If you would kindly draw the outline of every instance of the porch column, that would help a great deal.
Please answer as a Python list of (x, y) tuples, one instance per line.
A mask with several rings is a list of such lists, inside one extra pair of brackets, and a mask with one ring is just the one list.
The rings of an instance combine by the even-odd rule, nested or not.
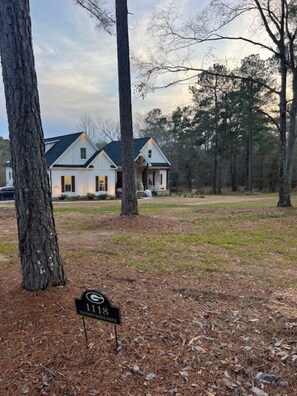
[(167, 168), (166, 173), (166, 190), (169, 190), (169, 171)]
[(143, 173), (143, 180), (144, 190), (148, 189), (148, 165), (144, 168)]

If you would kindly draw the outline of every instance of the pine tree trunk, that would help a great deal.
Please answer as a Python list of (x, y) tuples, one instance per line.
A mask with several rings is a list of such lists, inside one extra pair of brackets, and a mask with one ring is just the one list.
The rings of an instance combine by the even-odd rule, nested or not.
[(247, 147), (246, 162), (247, 160), (246, 167), (246, 192), (248, 193), (252, 193), (253, 191), (253, 109), (254, 105), (253, 100), (253, 82), (250, 82), (248, 86), (249, 90), (248, 101), (247, 126), (247, 144), (246, 149)]
[(237, 190), (237, 180), (236, 157), (236, 153), (233, 147), (233, 151), (231, 155), (230, 162), (230, 168), (231, 184), (231, 188), (232, 192), (238, 191)]
[(287, 109), (287, 99), (286, 95), (287, 83), (287, 70), (285, 54), (285, 49), (281, 48), (279, 53), (283, 54), (280, 59), (281, 81), (281, 88), (279, 108), (280, 108), (280, 118), (279, 125), (280, 129), (279, 148), (279, 196), (278, 207), (291, 207), (290, 191), (291, 193), (291, 181), (287, 172), (287, 121), (286, 117)]
[(28, 0), (0, 0), (0, 50), (8, 119), (12, 161), (14, 177), (16, 210), (18, 227), (19, 245), (23, 279), (23, 287), (31, 291), (44, 289), (50, 286), (64, 285), (66, 281), (62, 262), (60, 257), (52, 209), (51, 193), (49, 183), (45, 158), (44, 139), (40, 115), (40, 111), (31, 35), (31, 24)]
[(296, 133), (297, 135), (296, 127), (297, 105), (297, 69), (293, 69), (293, 79), (292, 84), (293, 90), (293, 97), (290, 110), (289, 117), (289, 123), (287, 143), (287, 154), (286, 171), (288, 188), (291, 192), (291, 186), (293, 167), (294, 160), (294, 156), (296, 149)]
[(218, 162), (219, 141), (218, 133), (219, 133), (218, 129), (219, 129), (218, 123), (219, 121), (218, 108), (217, 87), (217, 77), (215, 77), (214, 102), (215, 101), (214, 105), (215, 117), (215, 129), (214, 134), (215, 132), (214, 141), (214, 148), (213, 169), (213, 175), (212, 192), (213, 194), (217, 194), (217, 182)]
[(247, 191), (250, 193), (252, 193), (253, 189), (253, 131), (252, 124), (250, 124), (248, 128), (248, 165), (247, 163), (248, 168), (247, 183)]
[(222, 156), (220, 152), (218, 157), (218, 161), (217, 176), (218, 174), (217, 181), (217, 193), (220, 195), (222, 192), (222, 166), (223, 168), (222, 160)]
[(259, 191), (262, 191), (263, 187), (263, 178), (264, 180), (263, 173), (264, 173), (263, 170), (264, 166), (263, 162), (263, 158), (261, 156), (260, 161), (260, 165), (259, 178), (258, 187)]
[(119, 88), (119, 98), (120, 118), (121, 140), (122, 166), (123, 183), (122, 198), (121, 215), (138, 215), (138, 206), (136, 194), (134, 153), (133, 140), (132, 110), (131, 97), (130, 65), (129, 52), (128, 23), (128, 17), (127, 0), (116, 0), (116, 17), (117, 39), (118, 72)]
[(217, 178), (218, 160), (217, 149), (215, 146), (215, 150), (213, 160), (213, 172), (212, 189), (212, 194), (217, 194)]
[(253, 188), (253, 105), (252, 93), (253, 91), (253, 83), (250, 83), (250, 100), (248, 112), (248, 164), (248, 192), (252, 194)]

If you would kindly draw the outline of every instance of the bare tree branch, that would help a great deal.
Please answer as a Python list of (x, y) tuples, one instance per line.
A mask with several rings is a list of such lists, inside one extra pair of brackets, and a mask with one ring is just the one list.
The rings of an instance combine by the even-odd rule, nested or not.
[(167, 88), (176, 84), (183, 82), (189, 81), (193, 79), (198, 77), (201, 73), (205, 73), (211, 75), (228, 79), (231, 79), (243, 81), (249, 81), (260, 85), (265, 88), (270, 92), (275, 94), (280, 95), (280, 91), (270, 86), (263, 81), (254, 78), (250, 76), (247, 77), (242, 75), (237, 75), (233, 72), (229, 74), (230, 73), (221, 73), (209, 70), (209, 69), (190, 67), (182, 65), (174, 65), (176, 66), (162, 64), (160, 65), (152, 65), (152, 68), (148, 70), (148, 78), (151, 74), (158, 73), (176, 73), (181, 72), (186, 73), (191, 72), (195, 72), (195, 74), (191, 76), (175, 80), (173, 82), (167, 83), (161, 86), (156, 86), (151, 90), (158, 89)]
[[(239, 36), (238, 37), (232, 36), (224, 36), (216, 34), (212, 34), (212, 35), (205, 39), (201, 40), (196, 40), (196, 43), (210, 42), (212, 41), (227, 40), (242, 41), (247, 42), (256, 46), (260, 46), (262, 48), (266, 49), (271, 52), (275, 55), (278, 56), (278, 52), (273, 49), (273, 48), (266, 45), (260, 42), (254, 41), (254, 40)], [(217, 37), (212, 37), (212, 36), (216, 36)]]
[(97, 28), (102, 28), (107, 32), (112, 35), (112, 28), (115, 24), (115, 19), (111, 12), (104, 8), (104, 2), (100, 0), (74, 0), (75, 3), (84, 9), (89, 13), (91, 17), (96, 19), (97, 21)]
[[(260, 0), (254, 0), (255, 3), (257, 7), (263, 23), (266, 30), (271, 39), (274, 43), (274, 44), (278, 46), (279, 45), (279, 41), (277, 39), (275, 35), (270, 28), (269, 24), (259, 1)], [(281, 31), (281, 24), (280, 27), (279, 31)]]
[(277, 128), (278, 132), (280, 132), (280, 127), (278, 122), (268, 113), (261, 109), (256, 109), (257, 112), (262, 114), (266, 116)]
[(266, 10), (269, 16), (271, 21), (272, 21), (276, 28), (279, 33), (281, 33), (280, 28), (281, 21), (279, 19), (273, 11), (271, 10), (270, 5), (270, 0), (267, 0), (267, 8)]
[(117, 123), (109, 119), (105, 119), (105, 120), (98, 119), (96, 125), (97, 130), (104, 135), (110, 139), (110, 141), (119, 140), (120, 140), (120, 128), (119, 123)]

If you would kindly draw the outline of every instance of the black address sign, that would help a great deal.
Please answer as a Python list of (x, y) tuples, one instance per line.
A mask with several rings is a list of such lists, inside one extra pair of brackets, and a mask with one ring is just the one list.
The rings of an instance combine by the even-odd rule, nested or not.
[(98, 291), (94, 290), (87, 290), (82, 294), (81, 299), (76, 298), (75, 301), (76, 306), (77, 314), (90, 318), (103, 321), (108, 322), (115, 325), (121, 325), (120, 309), (111, 305), (108, 299), (105, 295)]

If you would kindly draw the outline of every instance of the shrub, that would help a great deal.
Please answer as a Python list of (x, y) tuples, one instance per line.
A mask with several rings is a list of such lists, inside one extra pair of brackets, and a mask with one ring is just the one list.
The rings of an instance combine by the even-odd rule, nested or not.
[(108, 194), (100, 194), (99, 196), (98, 194), (98, 199), (101, 200), (106, 200), (108, 198)]
[(87, 193), (87, 197), (89, 200), (93, 200), (95, 198), (95, 194), (87, 192), (89, 193)]

